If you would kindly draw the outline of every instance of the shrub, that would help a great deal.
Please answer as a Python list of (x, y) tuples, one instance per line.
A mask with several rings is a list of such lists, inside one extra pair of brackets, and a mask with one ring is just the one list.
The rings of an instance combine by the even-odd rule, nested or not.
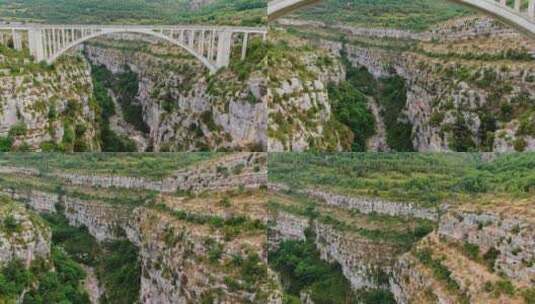
[(3, 222), (4, 230), (9, 233), (11, 233), (20, 232), (21, 228), (21, 226), (19, 222), (11, 215), (7, 215), (4, 220)]
[(10, 152), (13, 144), (13, 138), (9, 136), (5, 137), (0, 137), (0, 152)]
[(11, 137), (22, 136), (26, 135), (27, 131), (27, 126), (24, 122), (20, 121), (13, 125), (12, 125), (8, 133), (10, 138)]

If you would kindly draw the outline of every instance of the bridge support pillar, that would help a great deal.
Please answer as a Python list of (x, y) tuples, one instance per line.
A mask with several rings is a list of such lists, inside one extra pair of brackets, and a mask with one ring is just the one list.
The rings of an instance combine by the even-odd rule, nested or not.
[(1, 44), (5, 45), (6, 43), (6, 38), (4, 32), (1, 32), (0, 30), (0, 44)]
[(217, 51), (216, 64), (217, 68), (220, 68), (228, 66), (230, 61), (231, 43), (232, 36), (232, 32), (224, 31), (218, 33), (218, 40)]
[(35, 59), (38, 62), (45, 60), (45, 55), (44, 48), (42, 31), (38, 29), (32, 29), (28, 30), (28, 41), (29, 45), (30, 53)]
[(528, 10), (528, 16), (533, 19), (535, 19), (535, 0), (531, 0), (529, 1)]
[(521, 5), (521, 0), (514, 0), (514, 9), (518, 12), (520, 11)]
[(20, 32), (16, 30), (14, 30), (13, 28), (12, 33), (13, 46), (15, 50), (22, 50), (23, 47), (22, 42), (22, 36)]
[(241, 58), (241, 60), (244, 60), (246, 56), (247, 47), (248, 43), (248, 33), (244, 33), (242, 49)]

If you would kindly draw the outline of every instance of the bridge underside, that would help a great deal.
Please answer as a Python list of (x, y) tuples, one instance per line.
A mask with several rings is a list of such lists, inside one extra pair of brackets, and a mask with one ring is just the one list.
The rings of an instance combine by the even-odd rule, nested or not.
[(268, 21), (272, 21), (290, 13), (300, 8), (312, 5), (321, 1), (319, 0), (286, 0), (278, 1), (280, 0), (275, 0), (270, 2), (268, 6)]

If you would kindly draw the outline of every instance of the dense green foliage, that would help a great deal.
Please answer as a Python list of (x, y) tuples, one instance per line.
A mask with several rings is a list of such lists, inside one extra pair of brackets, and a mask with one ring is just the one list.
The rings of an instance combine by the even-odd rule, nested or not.
[(89, 304), (90, 302), (88, 295), (82, 286), (82, 282), (85, 278), (86, 274), (82, 267), (68, 256), (60, 247), (52, 247), (52, 260), (54, 265), (55, 271), (51, 271), (41, 272), (38, 278), (38, 287), (25, 294), (23, 302), (25, 304), (69, 303)]
[(72, 303), (89, 304), (89, 298), (82, 286), (82, 281), (85, 277), (85, 272), (78, 263), (73, 260), (59, 247), (53, 246), (52, 248), (51, 261), (55, 270), (51, 272), (51, 266), (48, 261), (38, 258), (33, 261), (28, 269), (20, 260), (12, 260), (1, 268), (0, 273), (0, 303), (15, 303), (25, 289), (28, 291), (24, 296), (22, 303), (27, 304), (68, 303)]
[[(89, 234), (86, 227), (74, 227), (70, 226), (68, 221), (62, 213), (64, 211), (60, 205), (55, 205), (60, 212), (56, 214), (47, 214), (43, 215), (52, 228), (52, 241), (54, 245), (63, 250), (69, 255), (68, 259), (74, 259), (67, 266), (72, 267), (76, 266), (74, 261), (90, 266), (95, 267), (98, 279), (102, 283), (106, 290), (101, 299), (102, 303), (135, 303), (139, 296), (141, 270), (138, 258), (138, 250), (133, 244), (126, 240), (122, 240), (98, 243), (94, 237)], [(35, 293), (34, 297), (40, 296), (44, 290), (39, 290)], [(87, 303), (75, 301), (71, 303)]]
[(333, 111), (338, 120), (350, 127), (355, 135), (352, 151), (365, 151), (365, 144), (367, 139), (375, 133), (375, 121), (373, 115), (367, 107), (368, 100), (366, 95), (377, 101), (382, 108), (381, 115), (384, 120), (386, 131), (386, 142), (392, 150), (400, 152), (413, 151), (412, 140), (412, 125), (402, 112), (406, 104), (406, 88), (404, 80), (398, 76), (376, 79), (364, 67), (356, 68), (350, 63), (345, 52), (342, 52), (342, 61), (346, 68), (346, 81), (337, 87), (329, 86), (329, 97), (333, 105)]
[(143, 110), (140, 104), (136, 102), (135, 97), (138, 92), (138, 82), (137, 75), (126, 66), (125, 71), (116, 75), (113, 74), (103, 66), (92, 66), (92, 77), (94, 85), (94, 97), (98, 104), (100, 109), (101, 141), (102, 147), (102, 151), (109, 152), (128, 152), (136, 150), (135, 142), (126, 137), (117, 135), (110, 129), (109, 122), (109, 118), (117, 113), (115, 106), (107, 90), (112, 90), (117, 97), (117, 101), (121, 107), (123, 119), (140, 131), (145, 133), (149, 132), (149, 128), (143, 119)]
[(372, 114), (367, 107), (367, 99), (352, 83), (346, 81), (337, 86), (330, 84), (328, 87), (329, 98), (332, 105), (332, 110), (337, 120), (346, 125), (351, 129), (355, 137), (352, 146), (352, 151), (366, 151), (366, 140), (375, 133), (375, 121)]
[(354, 195), (377, 196), (395, 200), (410, 200), (434, 207), (443, 200), (468, 199), (475, 203), (478, 196), (489, 194), (501, 194), (510, 197), (529, 197), (535, 190), (535, 155), (523, 153), (497, 155), (493, 161), (484, 161), (479, 154), (456, 153), (422, 154), (405, 153), (387, 154), (370, 153), (306, 154), (278, 153), (269, 155), (269, 179), (273, 182), (283, 182), (296, 187), (325, 187), (329, 190)]
[(456, 17), (470, 14), (470, 11), (461, 6), (453, 4), (447, 1), (425, 0), (377, 0), (373, 1), (365, 0), (325, 0), (309, 8), (300, 10), (296, 14), (301, 18), (330, 23), (339, 22), (359, 26), (389, 28), (396, 28), (414, 30), (424, 30), (437, 23)]
[(97, 270), (98, 280), (104, 284), (105, 292), (101, 298), (101, 303), (127, 304), (136, 302), (139, 297), (141, 270), (140, 262), (138, 256), (138, 250), (133, 244), (126, 240), (106, 242), (102, 245), (104, 253), (101, 257)]
[(63, 215), (56, 213), (52, 214), (43, 214), (42, 216), (48, 223), (52, 229), (52, 240), (53, 244), (59, 246), (65, 250), (69, 255), (73, 259), (77, 262), (92, 266), (96, 266), (97, 258), (101, 253), (97, 241), (90, 235), (85, 226), (79, 227), (70, 226), (68, 220)]
[(0, 302), (5, 303), (14, 302), (22, 292), (26, 288), (29, 286), (32, 280), (32, 273), (26, 269), (21, 260), (12, 260), (3, 267), (0, 272)]
[(342, 273), (339, 265), (333, 264), (329, 264), (321, 259), (319, 254), (312, 240), (308, 239), (304, 242), (294, 241), (285, 241), (281, 243), (278, 250), (270, 253), (268, 260), (273, 269), (280, 273), (285, 291), (294, 296), (299, 297), (300, 292), (304, 290), (309, 290), (312, 300), (316, 303), (353, 303), (345, 301), (351, 298), (351, 289), (349, 283)]
[(333, 304), (363, 303), (366, 304), (384, 304), (395, 303), (393, 296), (389, 291), (380, 289), (374, 290), (364, 290), (354, 293), (351, 289), (350, 283), (344, 276), (339, 265), (335, 263), (330, 264), (321, 259), (319, 252), (316, 248), (314, 242), (314, 237), (309, 230), (305, 241), (286, 240), (282, 242), (277, 250), (269, 253), (268, 260), (273, 269), (280, 273), (284, 289), (286, 293), (284, 302), (288, 304), (293, 303), (299, 303), (298, 299), (302, 291), (306, 291), (314, 303)]
[(49, 23), (94, 24), (168, 24), (201, 23), (244, 25), (256, 25), (265, 23), (265, 14), (266, 0), (222, 0), (210, 1), (206, 4), (202, 1), (196, 4), (188, 0), (124, 0), (119, 3), (111, 1), (91, 0), (0, 0), (0, 19), (23, 20), (33, 22), (43, 21)]
[(389, 78), (380, 79), (379, 84), (378, 99), (383, 108), (382, 114), (386, 128), (387, 142), (390, 148), (395, 151), (402, 152), (414, 151), (411, 134), (412, 134), (412, 125), (402, 112), (406, 104), (406, 88), (404, 80), (398, 76), (394, 76)]
[(94, 100), (98, 103), (100, 113), (98, 121), (100, 128), (101, 150), (105, 152), (132, 152), (137, 150), (134, 142), (128, 138), (118, 135), (110, 128), (109, 121), (110, 117), (116, 114), (114, 103), (108, 93), (108, 87), (106, 87), (107, 81), (112, 78), (111, 72), (108, 71), (105, 67), (99, 66), (92, 66), (93, 94)]

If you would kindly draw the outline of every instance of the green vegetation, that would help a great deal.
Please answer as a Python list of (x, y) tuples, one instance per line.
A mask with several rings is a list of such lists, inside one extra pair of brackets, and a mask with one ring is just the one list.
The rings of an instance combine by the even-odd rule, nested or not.
[(482, 161), (481, 155), (464, 153), (448, 154), (398, 153), (394, 154), (360, 153), (314, 154), (278, 153), (269, 155), (269, 178), (271, 182), (281, 182), (296, 188), (326, 189), (331, 192), (336, 192), (349, 195), (382, 197), (396, 201), (414, 201), (426, 206), (435, 206), (445, 200), (468, 201), (477, 202), (477, 198), (489, 195), (502, 195), (512, 198), (527, 198), (535, 191), (535, 156), (531, 154), (519, 153), (497, 155), (493, 161)]
[(50, 271), (50, 266), (47, 261), (39, 258), (34, 260), (28, 269), (20, 260), (12, 260), (1, 269), (0, 274), (0, 302), (5, 303), (15, 303), (24, 290), (28, 290), (23, 299), (23, 303), (28, 304), (63, 303), (71, 303), (90, 304), (89, 298), (82, 286), (82, 281), (85, 277), (85, 272), (76, 262), (71, 259), (58, 247), (53, 247), (51, 258), (55, 271)]
[[(404, 80), (398, 76), (376, 79), (363, 67), (355, 68), (347, 58), (344, 50), (341, 57), (346, 69), (346, 81), (337, 87), (329, 86), (329, 97), (333, 105), (333, 112), (338, 120), (348, 126), (356, 136), (352, 147), (352, 151), (365, 151), (367, 139), (375, 133), (375, 120), (367, 105), (369, 101), (365, 94), (369, 96), (370, 101), (376, 100), (382, 108), (381, 115), (384, 119), (386, 130), (386, 140), (390, 148), (395, 151), (402, 152), (413, 151), (412, 140), (412, 126), (402, 111), (406, 104), (406, 89)], [(345, 47), (346, 41), (343, 41)]]
[(152, 208), (171, 214), (177, 219), (201, 225), (209, 225), (215, 229), (221, 229), (224, 233), (226, 239), (231, 239), (237, 236), (241, 233), (247, 233), (253, 231), (264, 231), (266, 228), (264, 223), (258, 219), (253, 220), (245, 216), (235, 216), (224, 218), (217, 216), (208, 215), (188, 212), (183, 210), (174, 210), (163, 204), (157, 204)]
[(114, 75), (103, 66), (92, 66), (92, 75), (95, 86), (95, 97), (103, 109), (101, 114), (104, 124), (115, 112), (115, 107), (107, 92), (109, 88), (114, 92), (121, 107), (124, 120), (142, 132), (146, 133), (150, 130), (143, 119), (142, 108), (136, 101), (135, 97), (138, 92), (138, 83), (137, 74), (131, 71), (128, 66), (124, 66), (124, 72)]
[(24, 297), (23, 303), (29, 304), (64, 303), (71, 303), (90, 304), (89, 297), (82, 285), (82, 281), (86, 278), (86, 273), (80, 265), (69, 257), (60, 247), (52, 247), (52, 259), (55, 271), (49, 271), (44, 272), (42, 268), (38, 279), (37, 288), (29, 291)]
[(274, 252), (270, 252), (268, 260), (271, 266), (280, 274), (285, 291), (295, 297), (299, 297), (301, 291), (308, 290), (312, 299), (315, 303), (347, 303), (345, 300), (349, 298), (351, 291), (350, 285), (341, 272), (340, 266), (335, 264), (331, 265), (321, 259), (313, 241), (309, 237), (306, 242), (292, 241), (285, 241), (281, 243), (279, 249)]
[(0, 18), (10, 20), (37, 22), (79, 24), (173, 24), (196, 23), (203, 23), (252, 26), (251, 25), (265, 24), (265, 14), (266, 2), (262, 0), (216, 0), (197, 5), (188, 1), (167, 1), (127, 0), (121, 1), (120, 6), (115, 3), (92, 0), (0, 0)]
[(103, 66), (98, 67), (96, 66), (92, 66), (92, 77), (94, 89), (93, 90), (93, 97), (97, 104), (98, 104), (99, 116), (98, 122), (100, 126), (101, 150), (104, 152), (132, 152), (137, 150), (134, 142), (130, 139), (126, 137), (117, 135), (110, 127), (109, 122), (110, 117), (116, 114), (114, 103), (108, 93), (108, 82), (112, 77), (111, 73)]
[(133, 176), (143, 177), (148, 179), (159, 180), (166, 177), (173, 172), (196, 164), (206, 160), (225, 155), (225, 153), (208, 153), (185, 153), (181, 154), (151, 153), (144, 154), (130, 153), (95, 153), (61, 154), (20, 153), (2, 154), (0, 161), (0, 165), (7, 164), (11, 166), (28, 167), (32, 167), (44, 172), (56, 170), (67, 172), (76, 172), (80, 174), (95, 174)]
[(32, 273), (23, 265), (22, 261), (18, 260), (12, 260), (3, 267), (0, 272), (0, 302), (5, 303), (14, 303), (20, 295), (24, 289), (28, 287), (32, 281)]
[(374, 1), (362, 0), (325, 0), (309, 8), (301, 10), (295, 13), (299, 18), (330, 23), (336, 22), (373, 28), (393, 28), (420, 31), (426, 30), (433, 25), (453, 18), (470, 14), (471, 12), (464, 7), (444, 1), (426, 0), (378, 0)]
[[(90, 235), (85, 226), (77, 227), (70, 226), (68, 219), (60, 213), (55, 213), (53, 214), (43, 214), (42, 216), (49, 224), (52, 230), (52, 241), (54, 245), (61, 247), (64, 251), (68, 253), (70, 257), (76, 261), (76, 262), (91, 266), (95, 266), (97, 262), (98, 257), (101, 253), (98, 242)], [(64, 212), (60, 208), (59, 212)], [(61, 206), (57, 205), (56, 204), (56, 208)]]
[(107, 242), (102, 244), (103, 252), (97, 267), (97, 274), (99, 281), (103, 283), (106, 292), (101, 296), (101, 303), (114, 303), (123, 304), (135, 303), (139, 298), (141, 271), (141, 267), (138, 255), (138, 250), (133, 244), (126, 240)]
[(273, 269), (279, 272), (286, 293), (284, 303), (299, 303), (298, 299), (302, 291), (306, 291), (314, 303), (336, 304), (359, 303), (371, 304), (374, 303), (395, 303), (393, 296), (389, 291), (380, 289), (374, 290), (361, 291), (357, 294), (353, 293), (349, 282), (344, 276), (339, 265), (335, 263), (330, 264), (322, 260), (319, 253), (314, 244), (314, 237), (310, 231), (307, 231), (307, 237), (305, 241), (286, 240), (282, 242), (277, 250), (269, 253), (268, 261)]
[(375, 121), (373, 116), (367, 106), (367, 98), (349, 82), (344, 82), (337, 86), (330, 84), (328, 87), (329, 98), (333, 107), (332, 109), (336, 119), (350, 128), (354, 135), (354, 141), (352, 145), (352, 151), (365, 151), (367, 139), (375, 133)]
[[(52, 241), (54, 245), (67, 253), (69, 258), (75, 261), (95, 268), (99, 281), (105, 286), (105, 292), (101, 298), (102, 303), (135, 303), (139, 296), (141, 270), (138, 258), (137, 248), (133, 244), (126, 240), (121, 240), (98, 243), (94, 237), (89, 234), (86, 227), (74, 227), (70, 226), (68, 221), (63, 214), (64, 210), (61, 206), (57, 205), (58, 213), (54, 214), (48, 214), (42, 215), (52, 228)], [(46, 294), (46, 290), (38, 290), (35, 294), (35, 298), (39, 295)], [(74, 301), (71, 303), (87, 303)], [(69, 263), (74, 265), (74, 261)]]

